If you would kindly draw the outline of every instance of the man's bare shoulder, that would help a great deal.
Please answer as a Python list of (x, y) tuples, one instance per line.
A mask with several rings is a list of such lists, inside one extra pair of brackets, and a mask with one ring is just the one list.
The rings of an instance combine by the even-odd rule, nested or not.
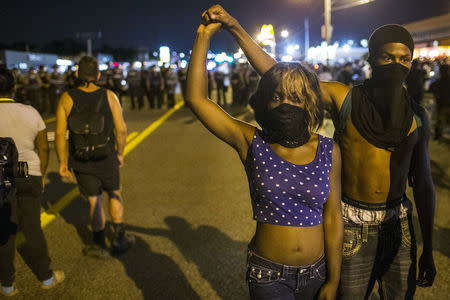
[(69, 92), (65, 91), (67, 92), (65, 92), (61, 95), (60, 100), (62, 104), (69, 104), (73, 102), (72, 99), (72, 98), (69, 93)]
[(67, 118), (73, 106), (73, 100), (69, 93), (67, 91), (63, 93), (60, 98), (59, 101), (58, 107), (61, 107), (63, 110)]
[(348, 86), (339, 82), (333, 81), (321, 81), (320, 83), (320, 87), (323, 95), (323, 99), (325, 102), (334, 104), (339, 110), (344, 100), (348, 93), (351, 89), (352, 88)]

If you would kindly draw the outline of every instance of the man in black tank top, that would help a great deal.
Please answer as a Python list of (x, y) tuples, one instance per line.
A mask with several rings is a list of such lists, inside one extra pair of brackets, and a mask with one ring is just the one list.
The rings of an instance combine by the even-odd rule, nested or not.
[[(99, 78), (98, 64), (95, 58), (85, 56), (80, 60), (77, 75), (82, 84), (79, 88), (70, 90), (62, 95), (57, 110), (56, 139), (56, 150), (59, 162), (59, 172), (61, 176), (73, 180), (76, 176), (80, 191), (89, 201), (94, 245), (85, 248), (84, 254), (102, 258), (106, 256), (105, 223), (103, 208), (101, 203), (103, 191), (108, 194), (113, 236), (111, 242), (113, 254), (120, 254), (126, 251), (132, 244), (134, 240), (132, 236), (126, 235), (123, 223), (123, 205), (121, 193), (119, 168), (123, 166), (123, 153), (126, 142), (126, 125), (123, 118), (122, 111), (118, 98), (112, 91), (100, 88), (93, 83)], [(98, 144), (88, 144), (93, 142), (86, 134), (87, 147), (80, 147), (80, 135), (76, 124), (86, 120), (82, 117), (90, 114), (95, 114), (95, 118), (104, 118), (104, 127), (98, 131), (97, 137), (103, 137), (105, 142)], [(69, 158), (67, 158), (65, 134), (69, 126)], [(93, 130), (98, 127), (87, 118), (87, 124)], [(101, 157), (93, 157), (97, 150), (102, 153)], [(82, 149), (94, 149), (89, 152)]]

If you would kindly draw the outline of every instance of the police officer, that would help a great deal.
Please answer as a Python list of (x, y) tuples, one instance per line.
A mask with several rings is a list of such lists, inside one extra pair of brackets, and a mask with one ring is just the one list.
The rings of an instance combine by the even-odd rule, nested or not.
[[(143, 105), (143, 95), (144, 93), (143, 88), (141, 84), (142, 79), (141, 76), (141, 72), (132, 68), (128, 72), (127, 76), (127, 80), (129, 88), (130, 89), (128, 89), (131, 102), (131, 105), (132, 109), (139, 108), (139, 110), (142, 109)], [(136, 102), (137, 99), (137, 104)]]

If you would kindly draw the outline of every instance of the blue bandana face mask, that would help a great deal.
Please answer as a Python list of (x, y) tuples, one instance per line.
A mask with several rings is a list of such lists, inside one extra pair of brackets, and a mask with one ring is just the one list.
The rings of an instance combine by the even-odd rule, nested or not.
[(270, 143), (277, 143), (285, 147), (292, 148), (301, 146), (307, 143), (310, 138), (310, 133), (308, 128), (307, 115), (306, 111), (302, 108), (294, 105), (283, 103), (273, 109), (266, 111), (263, 118), (265, 120), (257, 120), (262, 127), (263, 131), (263, 136), (266, 141)]

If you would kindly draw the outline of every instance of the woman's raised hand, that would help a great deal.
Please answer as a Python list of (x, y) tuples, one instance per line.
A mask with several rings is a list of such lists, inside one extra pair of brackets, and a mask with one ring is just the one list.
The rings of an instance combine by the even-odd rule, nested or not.
[(202, 13), (202, 17), (204, 24), (216, 23), (220, 23), (224, 26), (223, 27), (227, 29), (231, 29), (237, 25), (237, 22), (222, 6), (218, 5), (214, 5)]

